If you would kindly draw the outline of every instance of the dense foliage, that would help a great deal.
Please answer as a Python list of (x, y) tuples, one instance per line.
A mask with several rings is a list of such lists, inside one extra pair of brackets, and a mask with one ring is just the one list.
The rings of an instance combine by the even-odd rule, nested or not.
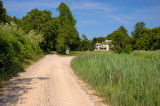
[(126, 30), (124, 26), (120, 26), (120, 28), (112, 33), (106, 36), (108, 37), (105, 38), (112, 40), (112, 43), (114, 46), (115, 51), (119, 53), (129, 53), (133, 50), (156, 50), (160, 49), (160, 27), (155, 28), (151, 29), (145, 27), (145, 23), (143, 22), (137, 22), (134, 28), (134, 31), (131, 32), (132, 36), (131, 38), (128, 34), (128, 31)]
[(33, 59), (38, 58), (38, 57), (42, 52), (40, 48), (36, 42), (32, 41), (32, 40), (29, 36), (25, 34), (23, 30), (19, 29), (16, 24), (12, 22), (11, 24), (1, 24), (0, 27), (0, 81), (11, 76), (17, 72), (18, 71), (22, 70), (22, 63), (27, 59)]
[(112, 40), (112, 45), (114, 45), (115, 52), (120, 53), (130, 53), (132, 50), (131, 42), (131, 38), (128, 34), (128, 32), (125, 28), (124, 26), (120, 26), (120, 28), (117, 28), (119, 29), (115, 31), (107, 36), (107, 40), (108, 39)]
[(85, 51), (93, 50), (92, 44), (90, 40), (88, 40), (87, 36), (83, 34), (82, 35), (81, 47), (80, 50)]
[(79, 76), (93, 88), (96, 89), (97, 93), (105, 98), (107, 102), (111, 101), (114, 106), (159, 106), (160, 104), (160, 80), (159, 78), (160, 74), (159, 69), (160, 71), (160, 51), (151, 52), (141, 51), (137, 51), (132, 54), (111, 54), (101, 53), (84, 54), (77, 57), (72, 60), (71, 65), (73, 68), (76, 74)]
[(57, 42), (56, 49), (58, 53), (65, 54), (65, 53), (67, 49), (74, 50), (79, 47), (79, 44), (78, 44), (80, 41), (79, 34), (75, 26), (76, 25), (76, 21), (73, 16), (71, 12), (69, 7), (64, 3), (63, 2), (58, 6), (57, 10), (58, 8), (59, 14), (58, 18), (59, 26), (58, 33)]
[(3, 4), (1, 0), (0, 3), (0, 23), (4, 22), (5, 24), (6, 20), (6, 10), (3, 6)]

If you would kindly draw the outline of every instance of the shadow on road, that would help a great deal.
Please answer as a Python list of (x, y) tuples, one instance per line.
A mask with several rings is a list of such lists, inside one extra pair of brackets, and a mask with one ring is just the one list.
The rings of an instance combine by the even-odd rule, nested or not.
[(42, 77), (36, 77), (34, 78), (23, 78), (12, 81), (9, 81), (6, 85), (7, 88), (3, 91), (5, 92), (0, 92), (0, 106), (12, 105), (17, 103), (19, 100), (24, 101), (23, 103), (24, 103), (26, 98), (21, 97), (26, 93), (28, 93), (29, 90), (34, 89), (30, 86), (32, 83), (32, 81), (36, 79), (37, 80), (46, 80), (50, 78)]
[(57, 52), (55, 51), (53, 51), (47, 54), (50, 55), (57, 54)]

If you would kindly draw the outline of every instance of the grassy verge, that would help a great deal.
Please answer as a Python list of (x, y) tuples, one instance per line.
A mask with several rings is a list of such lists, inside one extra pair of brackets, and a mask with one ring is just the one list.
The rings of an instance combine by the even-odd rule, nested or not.
[(157, 58), (140, 58), (136, 55), (122, 54), (105, 54), (94, 53), (90, 54), (83, 54), (77, 57), (72, 60), (71, 65), (77, 75), (82, 79), (90, 86), (94, 89), (96, 90), (97, 94), (104, 97), (106, 101), (110, 101), (112, 105), (129, 106), (159, 106), (160, 104), (160, 60)]
[(160, 59), (160, 50), (152, 51), (146, 51), (142, 50), (140, 51), (136, 51), (132, 52), (132, 56), (133, 55), (144, 58), (153, 59), (153, 58), (156, 59), (156, 58)]
[(69, 51), (71, 52), (67, 55), (67, 54), (64, 55), (60, 54), (57, 55), (61, 56), (76, 56), (84, 54), (93, 53), (102, 53), (100, 54), (107, 53), (112, 53), (112, 51)]

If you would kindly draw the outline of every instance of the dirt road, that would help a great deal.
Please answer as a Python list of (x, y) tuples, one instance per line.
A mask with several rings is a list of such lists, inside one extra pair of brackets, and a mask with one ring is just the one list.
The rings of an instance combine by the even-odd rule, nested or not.
[(12, 79), (12, 80), (8, 82), (6, 90), (1, 94), (0, 101), (0, 106), (89, 106), (98, 105), (94, 102), (98, 102), (90, 96), (84, 89), (83, 91), (81, 84), (77, 83), (77, 78), (72, 71), (70, 67), (70, 61), (71, 61), (73, 57), (60, 57), (55, 54), (50, 54), (46, 56), (40, 61), (28, 69), (27, 68), (26, 72), (20, 73), (20, 76)]

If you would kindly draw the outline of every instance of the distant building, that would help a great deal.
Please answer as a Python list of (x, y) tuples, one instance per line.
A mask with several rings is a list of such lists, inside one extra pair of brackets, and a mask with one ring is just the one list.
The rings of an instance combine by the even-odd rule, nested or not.
[(94, 51), (109, 51), (113, 50), (113, 45), (111, 45), (112, 40), (105, 40), (104, 42), (100, 43), (96, 43), (94, 46)]

